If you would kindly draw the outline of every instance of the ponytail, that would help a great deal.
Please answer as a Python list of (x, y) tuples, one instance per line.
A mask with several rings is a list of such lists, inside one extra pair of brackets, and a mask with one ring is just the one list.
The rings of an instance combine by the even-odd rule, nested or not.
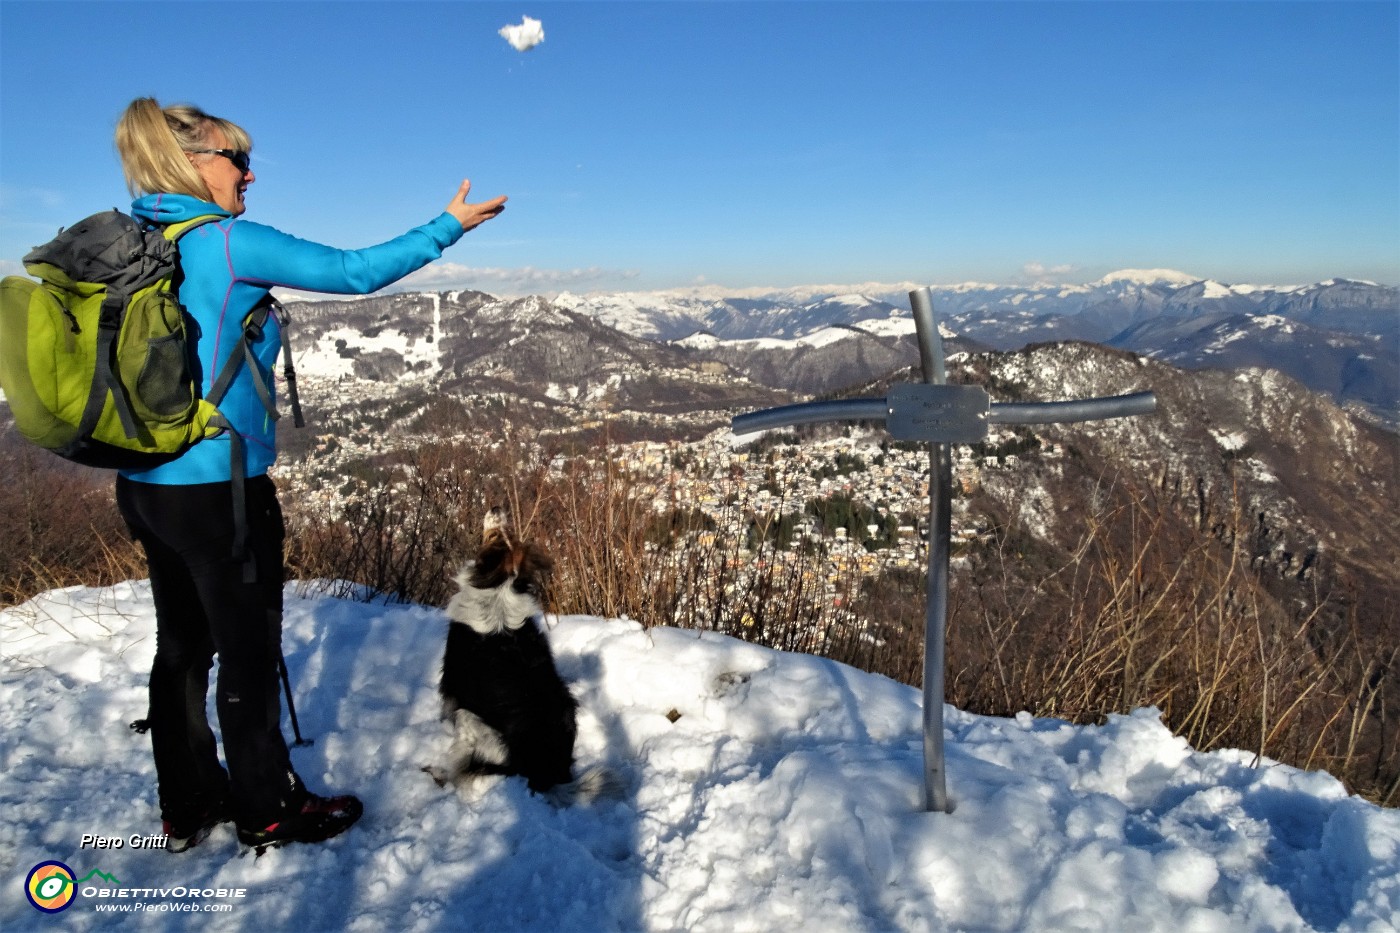
[(207, 201), (213, 200), (207, 186), (186, 155), (190, 151), (208, 147), (212, 129), (221, 129), (232, 147), (245, 151), (251, 150), (251, 140), (244, 130), (231, 122), (211, 116), (191, 105), (173, 105), (162, 109), (154, 98), (138, 98), (129, 105), (117, 123), (115, 140), (129, 191), (134, 195), (161, 193), (187, 194)]

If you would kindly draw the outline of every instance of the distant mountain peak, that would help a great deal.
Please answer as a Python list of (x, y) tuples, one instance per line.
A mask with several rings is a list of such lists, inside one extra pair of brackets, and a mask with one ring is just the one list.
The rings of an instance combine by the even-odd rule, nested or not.
[(1134, 284), (1167, 284), (1181, 286), (1189, 285), (1203, 280), (1198, 276), (1194, 276), (1174, 270), (1166, 269), (1123, 269), (1108, 274), (1093, 284), (1105, 286), (1119, 282)]
[(1375, 288), (1379, 288), (1386, 287), (1370, 280), (1339, 278), (1335, 277), (1319, 283), (1315, 287), (1321, 288), (1343, 286), (1359, 286)]

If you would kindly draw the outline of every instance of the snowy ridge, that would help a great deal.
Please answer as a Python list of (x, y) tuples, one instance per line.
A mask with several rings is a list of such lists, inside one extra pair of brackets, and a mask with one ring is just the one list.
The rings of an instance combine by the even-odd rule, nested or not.
[[(0, 613), (6, 703), (0, 743), (5, 844), (0, 849), (0, 923), (6, 931), (57, 929), (22, 895), (26, 874), (42, 860), (59, 859), (83, 875), (98, 869), (127, 888), (244, 888), (230, 912), (201, 915), (198, 928), (217, 931), (696, 930), (1302, 931), (1395, 929), (1400, 923), (1400, 815), (1347, 796), (1337, 781), (1235, 752), (1198, 753), (1167, 732), (1150, 709), (1085, 728), (1025, 715), (1006, 720), (946, 710), (952, 814), (921, 814), (920, 702), (915, 689), (815, 657), (775, 652), (721, 636), (586, 617), (551, 618), (550, 642), (582, 706), (577, 754), (581, 768), (604, 762), (626, 783), (622, 799), (561, 810), (504, 779), (470, 802), (437, 787), (418, 769), (446, 746), (434, 686), (446, 624), (440, 611), (423, 607), (369, 605), (287, 592), (285, 649), (303, 730), (316, 744), (292, 752), (297, 768), (316, 790), (356, 791), (366, 803), (366, 817), (346, 834), (323, 845), (287, 847), (253, 858), (223, 826), (193, 852), (79, 848), (84, 832), (126, 838), (159, 830), (148, 741), (125, 727), (143, 713), (154, 626), (147, 582), (54, 591)], [(95, 911), (96, 896), (80, 896), (59, 921), (66, 930), (130, 929), (132, 918)], [(140, 930), (189, 930), (189, 917), (150, 909), (139, 920)]]
[[(978, 329), (996, 328), (1007, 315), (1023, 311), (1027, 323), (1046, 328), (1056, 318), (1071, 327), (1080, 314), (1116, 322), (1105, 334), (1075, 334), (1082, 339), (1103, 340), (1147, 315), (1191, 316), (1215, 313), (1257, 314), (1278, 313), (1297, 319), (1324, 313), (1329, 324), (1347, 329), (1385, 327), (1385, 311), (1398, 310), (1396, 288), (1336, 279), (1308, 286), (1268, 286), (1227, 284), (1168, 269), (1126, 270), (1114, 272), (1086, 285), (1055, 284), (999, 285), (973, 282), (930, 287), (939, 319), (954, 319), (976, 339), (985, 339)], [(683, 290), (576, 295), (565, 292), (554, 299), (558, 306), (591, 316), (630, 335), (651, 339), (678, 340), (704, 330), (722, 341), (769, 337), (793, 339), (833, 325), (850, 326), (908, 316), (910, 283), (891, 284), (865, 283), (859, 286), (807, 286), (802, 288), (722, 290), (712, 286)]]
[[(800, 347), (819, 347), (829, 345), (851, 337), (854, 328), (842, 327), (827, 327), (793, 339), (773, 338), (756, 338), (722, 341), (710, 334), (698, 333), (674, 342), (678, 345), (698, 349), (711, 349), (722, 344), (737, 348), (768, 349), (794, 349)], [(890, 322), (887, 333), (903, 333), (898, 323)], [(862, 322), (861, 330), (876, 332), (874, 327), (866, 326), (872, 322)], [(913, 325), (910, 321), (907, 332), (913, 334)]]

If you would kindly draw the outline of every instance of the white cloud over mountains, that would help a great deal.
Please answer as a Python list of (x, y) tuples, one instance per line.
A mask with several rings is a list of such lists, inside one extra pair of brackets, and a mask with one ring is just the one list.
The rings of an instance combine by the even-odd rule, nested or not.
[(1070, 264), (1047, 265), (1038, 261), (1032, 261), (1024, 264), (1021, 271), (1023, 278), (1028, 281), (1037, 282), (1062, 282), (1067, 281), (1067, 277), (1078, 272), (1080, 267)]
[(635, 270), (622, 270), (593, 267), (565, 269), (545, 269), (528, 266), (511, 268), (487, 267), (472, 267), (456, 263), (438, 261), (405, 277), (397, 285), (410, 290), (452, 290), (466, 288), (502, 294), (534, 293), (595, 285), (611, 286), (634, 279), (640, 274)]

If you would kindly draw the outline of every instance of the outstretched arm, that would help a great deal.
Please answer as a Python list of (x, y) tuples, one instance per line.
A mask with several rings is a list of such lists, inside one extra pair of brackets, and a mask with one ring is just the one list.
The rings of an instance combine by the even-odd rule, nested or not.
[(465, 233), (502, 212), (507, 197), (502, 196), (480, 204), (467, 204), (470, 182), (464, 181), (441, 216), (390, 241), (363, 249), (344, 250), (301, 240), (266, 226), (243, 220), (231, 225), (230, 261), (233, 278), (237, 281), (331, 293), (366, 294), (376, 291), (435, 260)]

